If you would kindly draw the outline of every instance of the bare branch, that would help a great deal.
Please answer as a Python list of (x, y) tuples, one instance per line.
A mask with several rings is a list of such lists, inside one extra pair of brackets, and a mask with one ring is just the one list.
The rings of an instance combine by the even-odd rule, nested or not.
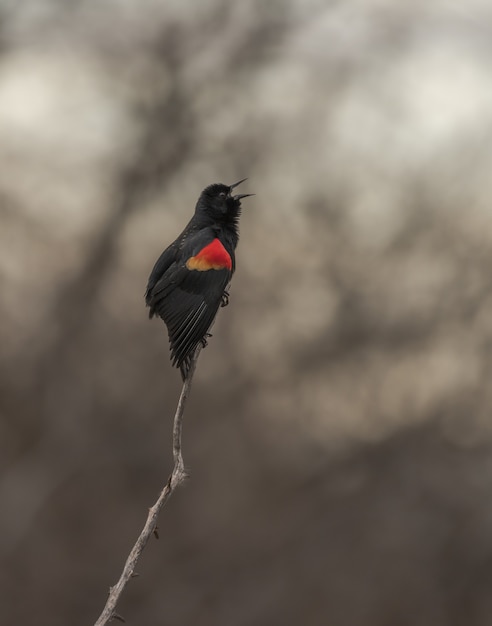
[(104, 626), (114, 619), (122, 619), (115, 611), (116, 606), (129, 580), (135, 576), (135, 569), (139, 559), (150, 538), (153, 534), (157, 536), (157, 522), (160, 511), (174, 491), (187, 478), (182, 455), (182, 425), (184, 410), (189, 394), (197, 360), (203, 345), (199, 344), (192, 359), (188, 373), (184, 382), (174, 417), (173, 432), (173, 450), (174, 466), (172, 472), (157, 501), (149, 510), (148, 516), (145, 524), (127, 559), (121, 575), (118, 581), (110, 590), (106, 604), (100, 616), (94, 626)]

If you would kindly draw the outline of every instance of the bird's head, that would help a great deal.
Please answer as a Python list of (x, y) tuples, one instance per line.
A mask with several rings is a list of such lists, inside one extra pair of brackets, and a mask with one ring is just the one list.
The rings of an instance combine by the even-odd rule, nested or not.
[(236, 218), (239, 216), (241, 207), (241, 199), (255, 194), (244, 194), (232, 195), (233, 190), (240, 184), (246, 180), (246, 178), (234, 184), (229, 186), (222, 184), (212, 184), (205, 188), (201, 194), (196, 207), (196, 213), (207, 216), (220, 221), (225, 218)]

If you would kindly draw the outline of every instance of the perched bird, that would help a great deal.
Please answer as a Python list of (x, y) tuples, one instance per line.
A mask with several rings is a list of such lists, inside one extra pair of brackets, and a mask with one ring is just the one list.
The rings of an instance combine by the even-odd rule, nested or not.
[(205, 346), (209, 330), (220, 306), (228, 303), (228, 287), (235, 269), (235, 249), (239, 239), (238, 226), (241, 209), (241, 199), (255, 194), (232, 195), (233, 190), (246, 178), (232, 185), (212, 184), (205, 188), (198, 199), (193, 217), (178, 238), (161, 254), (150, 275), (145, 295), (146, 305), (150, 307), (149, 318), (159, 314), (167, 326), (173, 365), (180, 368), (183, 381), (186, 377), (195, 351), (200, 341)]

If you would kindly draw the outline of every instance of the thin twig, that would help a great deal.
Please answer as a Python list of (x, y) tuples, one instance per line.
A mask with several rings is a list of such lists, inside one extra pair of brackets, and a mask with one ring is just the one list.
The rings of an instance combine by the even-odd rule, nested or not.
[(187, 476), (184, 466), (181, 443), (182, 435), (182, 423), (184, 411), (197, 361), (202, 346), (199, 344), (191, 361), (189, 370), (183, 386), (174, 417), (173, 432), (173, 451), (174, 465), (173, 470), (157, 501), (149, 510), (147, 520), (140, 534), (127, 559), (121, 575), (118, 581), (110, 590), (106, 604), (100, 616), (94, 626), (105, 626), (113, 619), (122, 619), (115, 612), (116, 606), (128, 582), (134, 575), (134, 571), (139, 559), (151, 536), (156, 533), (158, 516), (162, 508), (176, 488), (183, 483)]

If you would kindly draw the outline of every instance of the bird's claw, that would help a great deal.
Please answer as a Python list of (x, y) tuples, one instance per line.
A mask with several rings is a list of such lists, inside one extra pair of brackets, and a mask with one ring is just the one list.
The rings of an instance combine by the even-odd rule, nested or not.
[(207, 347), (208, 343), (207, 339), (213, 336), (209, 333), (206, 333), (204, 337), (201, 340), (202, 346), (203, 348)]
[(225, 290), (222, 296), (221, 301), (221, 307), (226, 307), (229, 303), (229, 292)]

